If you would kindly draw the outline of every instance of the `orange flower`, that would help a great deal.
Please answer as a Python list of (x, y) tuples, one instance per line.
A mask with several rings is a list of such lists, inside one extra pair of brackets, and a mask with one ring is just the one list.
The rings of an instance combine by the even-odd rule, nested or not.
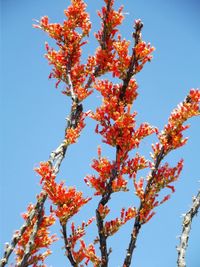
[(121, 210), (121, 214), (120, 218), (116, 218), (116, 219), (110, 221), (106, 221), (105, 224), (104, 228), (105, 234), (106, 237), (114, 235), (120, 228), (123, 225), (128, 221), (132, 219), (136, 216), (137, 212), (136, 208), (134, 207), (129, 207), (127, 210), (127, 212), (124, 208)]
[(66, 137), (65, 135), (66, 141), (69, 145), (70, 144), (76, 143), (78, 138), (79, 137), (82, 130), (85, 126), (84, 119), (83, 115), (82, 117), (78, 123), (77, 127), (75, 128), (68, 128), (66, 132)]
[[(56, 236), (54, 235), (50, 236), (49, 233), (49, 228), (55, 223), (55, 219), (52, 214), (48, 216), (44, 215), (44, 211), (43, 210), (42, 216), (40, 220), (40, 225), (34, 240), (33, 246), (31, 248), (31, 253), (27, 263), (27, 265), (40, 266), (47, 266), (45, 265), (38, 265), (41, 261), (43, 264), (46, 258), (51, 252), (49, 248), (51, 244), (57, 240)], [(18, 242), (17, 247), (15, 251), (17, 257), (16, 258), (16, 262), (20, 263), (23, 257), (30, 237), (33, 231), (37, 218), (35, 216), (28, 226)], [(26, 220), (31, 212), (33, 211), (34, 207), (34, 205), (29, 205), (27, 209), (27, 211), (23, 216), (24, 220)], [(45, 248), (46, 249), (43, 253), (39, 253), (40, 250)]]
[(183, 167), (183, 160), (180, 160), (176, 166), (172, 168), (171, 166), (170, 168), (168, 163), (166, 163), (162, 166), (160, 166), (152, 178), (151, 176), (147, 177), (148, 181), (152, 179), (151, 183), (150, 183), (148, 188), (144, 193), (144, 180), (140, 178), (139, 182), (136, 182), (134, 178), (134, 183), (135, 189), (137, 194), (141, 200), (142, 204), (142, 208), (140, 212), (140, 220), (143, 224), (147, 222), (153, 217), (155, 213), (153, 210), (156, 207), (162, 204), (170, 198), (169, 194), (165, 196), (162, 200), (158, 200), (159, 194), (159, 192), (164, 188), (170, 188), (173, 194), (175, 191), (174, 186), (171, 185), (171, 183), (177, 180), (180, 174)]
[[(94, 57), (88, 57), (88, 62), (85, 64), (80, 64), (82, 51), (81, 47), (88, 42), (82, 40), (83, 38), (89, 34), (91, 28), (91, 24), (88, 13), (86, 11), (86, 4), (81, 0), (72, 0), (70, 6), (64, 12), (66, 16), (66, 20), (62, 24), (56, 23), (49, 23), (49, 20), (47, 16), (42, 17), (38, 25), (34, 25), (34, 27), (39, 28), (47, 32), (50, 37), (54, 39), (60, 50), (57, 51), (49, 47), (49, 46), (46, 42), (46, 51), (47, 49), (46, 57), (52, 67), (52, 71), (48, 77), (57, 79), (56, 88), (60, 82), (64, 82), (66, 85), (66, 89), (63, 93), (71, 97), (71, 82), (72, 84), (74, 93), (77, 95), (79, 101), (84, 100), (93, 91), (88, 91), (84, 84), (88, 75), (92, 75), (93, 73), (96, 62)], [(69, 79), (68, 74), (71, 80), (69, 83)]]
[(48, 162), (42, 163), (44, 162), (40, 162), (40, 167), (35, 169), (37, 173), (41, 176), (41, 182), (43, 186), (43, 190), (47, 193), (49, 198), (56, 207), (55, 213), (58, 218), (63, 225), (73, 216), (79, 211), (81, 207), (87, 203), (90, 199), (91, 198), (83, 198), (83, 196), (82, 192), (78, 192), (75, 188), (71, 187), (68, 188), (64, 187), (64, 183), (62, 181), (60, 184), (56, 183), (55, 178), (55, 176), (51, 167)]
[(200, 99), (200, 90), (191, 89), (188, 96), (184, 102), (178, 105), (178, 107), (173, 110), (169, 118), (168, 123), (164, 128), (164, 130), (159, 134), (159, 138), (160, 142), (164, 147), (165, 151), (165, 153), (167, 153), (171, 150), (175, 149), (182, 146), (187, 142), (187, 138), (183, 138), (183, 136), (182, 132), (190, 127), (188, 126), (190, 125), (183, 125), (183, 123), (187, 121), (191, 117), (200, 115), (199, 105)]

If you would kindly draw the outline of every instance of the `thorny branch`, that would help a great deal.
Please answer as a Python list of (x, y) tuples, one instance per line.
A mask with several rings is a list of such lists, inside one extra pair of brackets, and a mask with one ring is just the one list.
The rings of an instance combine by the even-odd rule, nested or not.
[(38, 214), (41, 209), (43, 209), (44, 203), (46, 201), (47, 195), (45, 194), (43, 194), (41, 198), (39, 198), (35, 206), (35, 207), (30, 213), (26, 221), (22, 226), (18, 232), (14, 234), (10, 244), (6, 244), (5, 252), (4, 253), (3, 257), (0, 262), (0, 267), (4, 267), (8, 262), (8, 260), (14, 249), (17, 244), (26, 230), (27, 228), (31, 223), (34, 217)]
[(62, 232), (64, 240), (66, 252), (66, 254), (72, 266), (77, 266), (77, 264), (74, 259), (72, 254), (70, 245), (68, 243), (67, 235), (66, 224), (64, 225), (61, 224), (62, 228)]
[(180, 244), (177, 248), (178, 253), (177, 266), (180, 267), (186, 267), (186, 263), (185, 259), (186, 251), (188, 244), (189, 236), (193, 219), (195, 215), (197, 215), (200, 205), (200, 190), (197, 195), (194, 198), (193, 196), (193, 201), (192, 206), (188, 212), (184, 215), (183, 220), (182, 229), (182, 233), (180, 237)]
[[(100, 246), (101, 256), (101, 267), (107, 267), (109, 258), (108, 259), (109, 254), (107, 248), (107, 244), (106, 240), (107, 238), (104, 232), (104, 221), (99, 212), (99, 208), (101, 204), (102, 205), (105, 206), (109, 200), (112, 193), (112, 185), (113, 181), (117, 178), (118, 173), (117, 168), (117, 166), (115, 166), (112, 171), (112, 176), (111, 176), (106, 188), (106, 192), (102, 197), (100, 201), (96, 210), (96, 218), (98, 230)], [(135, 53), (135, 48), (141, 40), (141, 32), (143, 25), (142, 23), (139, 19), (135, 25), (135, 32), (133, 35), (135, 39), (135, 42), (130, 62), (129, 68), (128, 68), (126, 77), (123, 81), (123, 85), (121, 89), (120, 95), (119, 97), (122, 101), (124, 97), (129, 83), (132, 77), (136, 72), (135, 70), (137, 65), (137, 60)], [(120, 146), (117, 146), (116, 153), (116, 161), (117, 163), (118, 154), (120, 150)], [(111, 1), (108, 1), (107, 8), (107, 12), (109, 12), (110, 4)], [(102, 42), (105, 38), (103, 33)], [(105, 26), (105, 31), (104, 31), (106, 34), (106, 28)], [(102, 48), (104, 47), (102, 44)]]
[[(28, 227), (33, 219), (39, 211), (40, 207), (42, 209), (47, 198), (46, 192), (42, 192), (42, 199), (38, 199), (37, 204), (36, 202), (35, 208), (30, 214), (23, 226), (20, 229), (13, 237), (10, 244), (6, 244), (5, 251), (3, 257), (0, 262), (0, 267), (4, 267), (8, 262), (8, 260), (14, 249), (17, 244), (21, 238), (21, 237)], [(68, 128), (76, 128), (81, 114), (83, 110), (83, 106), (79, 103), (78, 99), (73, 90), (73, 87), (70, 76), (70, 68), (67, 68), (67, 77), (66, 81), (70, 89), (72, 101), (71, 110), (69, 117), (67, 119), (67, 125), (65, 129), (65, 134)], [(68, 146), (68, 144), (65, 139), (64, 139), (58, 147), (53, 151), (51, 153), (48, 161), (54, 170), (55, 175), (59, 172), (61, 164), (65, 156)], [(102, 40), (102, 49), (106, 49), (106, 45), (105, 40), (106, 39), (107, 27), (104, 20), (104, 26)], [(91, 87), (93, 81), (92, 76), (90, 76), (85, 86), (87, 88)], [(96, 77), (99, 75), (100, 67), (96, 66), (93, 73), (93, 76)], [(107, 8), (109, 13), (111, 1), (108, 1)]]
[[(106, 241), (107, 237), (104, 232), (104, 220), (101, 216), (99, 210), (99, 209), (101, 205), (105, 206), (109, 200), (112, 193), (112, 182), (116, 179), (118, 174), (117, 170), (117, 166), (116, 165), (112, 171), (112, 175), (108, 183), (105, 191), (107, 192), (102, 196), (102, 197), (98, 205), (98, 207), (96, 210), (96, 218), (98, 230), (100, 246), (101, 256), (101, 267), (105, 267), (108, 266), (108, 258), (109, 254), (107, 248), (107, 243)], [(115, 154), (118, 155), (118, 152)]]
[(106, 22), (110, 11), (111, 5), (112, 0), (109, 0), (107, 3), (106, 10), (105, 14), (103, 18), (103, 29), (102, 38), (100, 44), (102, 49), (105, 50), (106, 48), (106, 38), (108, 38), (108, 31), (107, 24)]
[(36, 236), (38, 231), (43, 218), (43, 202), (39, 207), (36, 214), (37, 218), (37, 219), (33, 227), (33, 230), (30, 237), (25, 249), (25, 251), (22, 259), (20, 263), (17, 264), (17, 267), (26, 267), (27, 265), (28, 260), (31, 254), (32, 249), (34, 245), (35, 239)]
[(135, 38), (135, 43), (133, 48), (132, 50), (132, 54), (129, 67), (127, 73), (126, 77), (123, 81), (123, 84), (120, 95), (120, 99), (123, 99), (125, 94), (126, 88), (127, 88), (131, 78), (132, 78), (132, 76), (136, 74), (136, 68), (138, 63), (137, 62), (138, 60), (135, 53), (135, 48), (141, 40), (141, 31), (143, 27), (143, 23), (139, 20), (137, 20), (135, 24), (135, 32), (133, 34), (134, 40)]
[[(137, 216), (136, 216), (133, 228), (131, 235), (131, 237), (124, 262), (123, 267), (129, 267), (131, 263), (133, 252), (136, 246), (137, 237), (139, 233), (141, 227), (143, 223), (140, 220), (140, 211), (142, 210), (143, 206), (142, 202), (141, 202), (137, 212)], [(164, 147), (162, 147), (160, 152), (157, 157), (155, 162), (155, 166), (150, 175), (150, 178), (147, 184), (144, 194), (144, 200), (145, 198), (145, 197), (148, 193), (150, 189), (150, 187), (153, 181), (155, 175), (158, 169), (161, 162), (165, 155), (164, 152)]]
[[(42, 191), (42, 198), (38, 199), (34, 209), (33, 210), (30, 214), (26, 221), (17, 233), (14, 234), (10, 243), (6, 244), (4, 254), (1, 260), (0, 261), (0, 267), (4, 267), (8, 262), (8, 260), (14, 249), (17, 244), (35, 216), (38, 214), (39, 210), (44, 207), (44, 204), (47, 198), (47, 196), (46, 192)], [(65, 138), (60, 145), (53, 151), (51, 153), (48, 161), (54, 170), (54, 172), (55, 176), (59, 172), (61, 164), (66, 154), (67, 148), (68, 148), (68, 144)], [(76, 128), (80, 118), (83, 108), (82, 104), (78, 103), (78, 101), (77, 97), (73, 97), (72, 100), (71, 111), (69, 116), (67, 119), (67, 125), (65, 129), (65, 134), (68, 128)], [(90, 77), (86, 85), (88, 89), (92, 84), (92, 78)], [(95, 70), (93, 75), (98, 76), (99, 69), (98, 66)], [(69, 74), (68, 79), (70, 81), (71, 81), (70, 76)]]
[[(143, 223), (143, 222), (140, 221), (140, 213), (143, 208), (143, 202), (141, 202), (137, 212), (137, 214), (133, 228), (129, 245), (128, 250), (127, 248), (126, 258), (125, 258), (123, 267), (128, 267), (130, 266), (133, 252), (136, 246), (137, 237), (139, 233), (141, 227)], [(157, 172), (161, 162), (164, 158), (170, 151), (171, 150), (165, 151), (164, 146), (162, 146), (162, 147), (159, 154), (157, 155), (154, 168), (151, 172), (150, 177), (146, 186), (144, 194), (144, 201), (145, 203), (145, 199), (149, 192), (151, 188), (152, 183), (154, 182), (154, 178)], [(190, 96), (187, 96), (185, 100), (186, 102), (190, 102), (191, 101)], [(198, 193), (198, 196), (197, 201), (200, 201), (199, 199), (200, 197)], [(185, 267), (185, 265), (181, 265), (178, 267)], [(168, 140), (170, 140), (171, 136), (168, 136)], [(193, 214), (192, 218), (194, 216)]]

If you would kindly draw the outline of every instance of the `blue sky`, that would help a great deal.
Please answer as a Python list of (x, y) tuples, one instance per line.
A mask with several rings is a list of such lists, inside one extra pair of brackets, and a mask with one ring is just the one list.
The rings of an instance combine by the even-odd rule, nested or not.
[[(65, 0), (17, 0), (1, 0), (1, 23), (2, 33), (1, 60), (1, 130), (0, 135), (1, 147), (0, 216), (0, 233), (1, 251), (4, 243), (10, 241), (12, 233), (21, 226), (22, 220), (20, 215), (26, 208), (28, 203), (35, 202), (35, 195), (40, 192), (39, 179), (32, 170), (39, 162), (47, 160), (51, 151), (56, 148), (62, 139), (70, 103), (58, 90), (54, 89), (54, 81), (48, 80), (50, 69), (43, 55), (45, 51), (44, 42), (49, 39), (44, 33), (32, 28), (33, 19), (38, 19), (44, 15), (48, 15), (52, 22), (62, 22), (64, 18), (63, 11), (70, 3)], [(134, 107), (138, 114), (138, 123), (146, 121), (162, 129), (171, 111), (187, 94), (190, 88), (200, 87), (200, 52), (200, 19), (199, 15), (200, 5), (199, 0), (154, 0), (150, 1), (140, 0), (117, 0), (117, 6), (124, 5), (125, 19), (121, 32), (124, 37), (131, 39), (133, 21), (140, 17), (144, 23), (143, 39), (156, 47), (153, 59), (136, 78), (139, 85), (139, 97)], [(178, 236), (181, 230), (181, 216), (190, 206), (192, 196), (197, 193), (199, 186), (199, 148), (200, 122), (199, 118), (195, 118), (190, 121), (192, 127), (184, 134), (189, 137), (188, 145), (170, 154), (167, 160), (174, 165), (182, 156), (185, 160), (184, 169), (179, 180), (176, 184), (176, 191), (170, 200), (158, 209), (156, 215), (148, 224), (144, 226), (139, 237), (132, 266), (165, 267), (171, 267), (176, 266)], [(100, 137), (93, 134), (95, 124), (89, 120), (78, 143), (70, 147), (62, 166), (58, 179), (65, 179), (68, 185), (75, 185), (87, 195), (94, 193), (85, 186), (82, 178), (91, 171), (90, 165), (91, 161), (96, 155), (96, 149), (100, 141)], [(113, 247), (110, 263), (112, 267), (121, 266), (129, 238), (132, 222), (125, 226), (115, 237), (110, 238), (109, 245)], [(188, 266), (198, 267), (200, 263), (199, 250), (200, 231), (198, 226), (200, 220), (197, 216), (194, 220), (187, 255)], [(85, 55), (92, 54), (95, 48), (94, 31), (98, 30), (99, 22), (95, 12), (101, 7), (103, 1), (86, 0), (93, 24), (93, 30), (90, 43), (85, 50)], [(68, 266), (68, 260), (63, 256), (64, 251), (60, 249), (63, 245), (62, 240), (53, 246), (54, 253), (47, 262), (47, 266)], [(122, 194), (112, 196), (111, 204), (113, 208), (113, 218), (118, 215), (114, 211), (121, 206), (128, 206), (130, 201), (130, 195)], [(80, 217), (74, 218), (77, 222), (84, 218), (89, 218), (97, 204), (97, 199), (94, 199), (89, 207), (81, 212)], [(95, 95), (87, 100), (84, 105), (85, 110), (94, 109), (99, 104), (101, 99)], [(144, 154), (148, 155), (153, 138), (148, 138), (143, 142), (142, 147)], [(103, 153), (111, 158), (114, 157), (114, 151), (104, 145)], [(91, 231), (96, 229), (94, 224)]]

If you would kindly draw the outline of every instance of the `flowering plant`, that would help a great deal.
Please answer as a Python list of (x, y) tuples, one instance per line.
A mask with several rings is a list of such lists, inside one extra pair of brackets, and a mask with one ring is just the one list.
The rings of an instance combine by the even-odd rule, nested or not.
[[(59, 87), (60, 82), (64, 85), (63, 96), (71, 98), (71, 109), (68, 117), (63, 141), (56, 150), (51, 153), (49, 159), (45, 162), (41, 162), (35, 170), (40, 177), (41, 191), (37, 198), (37, 203), (29, 205), (27, 211), (23, 216), (25, 223), (20, 230), (16, 232), (11, 246), (7, 248), (0, 266), (5, 266), (11, 253), (15, 247), (16, 259), (16, 266), (46, 266), (44, 262), (46, 258), (50, 253), (50, 245), (57, 240), (57, 236), (49, 234), (49, 229), (57, 220), (60, 224), (66, 256), (72, 266), (83, 266), (90, 263), (94, 266), (107, 267), (111, 251), (108, 247), (108, 239), (119, 231), (121, 227), (131, 220), (133, 224), (128, 247), (124, 257), (123, 267), (130, 266), (138, 235), (142, 226), (148, 222), (155, 214), (155, 209), (169, 199), (171, 194), (175, 192), (174, 183), (179, 177), (184, 164), (182, 159), (173, 167), (165, 160), (169, 153), (186, 144), (187, 138), (183, 138), (183, 132), (190, 126), (183, 124), (190, 118), (199, 115), (200, 89), (191, 89), (183, 102), (178, 105), (172, 112), (164, 129), (160, 130), (146, 122), (137, 125), (137, 113), (133, 107), (138, 95), (138, 88), (136, 76), (143, 68), (146, 63), (151, 61), (154, 47), (144, 41), (142, 37), (143, 24), (141, 20), (135, 20), (133, 30), (133, 43), (122, 38), (119, 28), (124, 18), (122, 7), (115, 11), (114, 0), (104, 0), (105, 3), (98, 15), (102, 21), (100, 30), (95, 34), (98, 46), (93, 56), (88, 56), (84, 64), (81, 57), (90, 34), (92, 25), (83, 0), (71, 0), (71, 4), (64, 12), (66, 17), (63, 23), (50, 23), (49, 18), (45, 15), (34, 27), (42, 30), (55, 40), (58, 47), (57, 51), (46, 42), (46, 57), (52, 68), (49, 78), (56, 79), (55, 88)], [(63, 182), (58, 183), (56, 179), (67, 150), (70, 145), (76, 143), (83, 129), (86, 125), (86, 117), (96, 122), (95, 133), (102, 137), (102, 142), (108, 145), (114, 152), (114, 161), (103, 155), (101, 145), (97, 149), (97, 158), (93, 160), (91, 167), (96, 174), (87, 175), (83, 178), (85, 182), (94, 192), (94, 196), (90, 197), (86, 196), (75, 188)], [(112, 211), (109, 202), (113, 195), (131, 190), (137, 201), (133, 201), (127, 208), (121, 208), (114, 219), (108, 220), (107, 216)], [(99, 200), (96, 205), (94, 216), (76, 227), (72, 219), (86, 205), (97, 196)], [(84, 101), (95, 92), (101, 94), (102, 104), (94, 111), (83, 112)], [(156, 136), (158, 141), (152, 144), (151, 158), (147, 159), (139, 150), (142, 140), (152, 135)], [(84, 239), (87, 229), (95, 220), (97, 227), (97, 237), (88, 245)], [(45, 214), (45, 205), (47, 198), (50, 202), (50, 215)], [(146, 176), (140, 177), (140, 170), (146, 170)], [(166, 190), (170, 191), (162, 197)], [(41, 249), (46, 249), (42, 254)], [(99, 247), (100, 253), (96, 252)]]

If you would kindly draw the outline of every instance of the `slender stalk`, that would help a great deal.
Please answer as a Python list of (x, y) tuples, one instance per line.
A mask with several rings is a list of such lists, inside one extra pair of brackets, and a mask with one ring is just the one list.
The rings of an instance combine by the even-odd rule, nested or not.
[(38, 209), (36, 216), (37, 216), (37, 219), (33, 227), (33, 230), (30, 236), (28, 243), (27, 243), (23, 257), (20, 263), (17, 264), (17, 267), (26, 267), (33, 248), (35, 242), (35, 238), (39, 229), (41, 223), (43, 218), (43, 204), (42, 202)]
[(135, 220), (132, 233), (131, 234), (131, 238), (129, 244), (129, 248), (128, 246), (126, 257), (124, 261), (123, 267), (127, 267), (130, 266), (132, 258), (132, 255), (134, 250), (136, 246), (136, 243), (138, 235), (140, 231), (141, 225), (139, 218), (139, 212)]
[(106, 10), (105, 14), (103, 18), (103, 29), (102, 36), (100, 44), (102, 49), (105, 50), (106, 50), (107, 46), (106, 48), (106, 40), (108, 36), (107, 37), (108, 33), (108, 30), (106, 22), (107, 19), (110, 11), (111, 5), (111, 0), (109, 0), (107, 3)]
[(180, 237), (180, 243), (178, 247), (177, 246), (178, 256), (177, 263), (177, 267), (186, 267), (186, 260), (185, 262), (186, 251), (188, 244), (189, 237), (192, 223), (192, 221), (195, 215), (197, 215), (200, 205), (200, 190), (197, 195), (194, 198), (193, 196), (193, 201), (192, 206), (186, 214), (184, 215), (183, 220), (182, 229), (182, 233)]
[[(112, 175), (106, 188), (106, 192), (102, 197), (98, 205), (98, 207), (96, 210), (96, 218), (98, 230), (100, 246), (101, 256), (101, 267), (107, 267), (109, 258), (108, 259), (109, 252), (108, 254), (107, 244), (106, 239), (107, 241), (107, 236), (105, 235), (104, 228), (104, 220), (101, 216), (99, 211), (99, 207), (102, 205), (105, 206), (109, 200), (112, 193), (112, 182), (116, 179), (118, 174), (117, 171), (117, 166), (115, 166), (115, 167), (112, 171)], [(118, 154), (117, 152), (116, 155)]]
[(11, 244), (7, 244), (5, 249), (3, 257), (0, 262), (0, 267), (4, 267), (8, 262), (8, 260), (14, 249), (17, 244), (26, 230), (27, 228), (31, 223), (34, 217), (38, 214), (40, 214), (40, 210), (43, 209), (44, 203), (46, 201), (47, 195), (46, 193), (42, 195), (42, 196), (37, 202), (34, 209), (32, 210), (27, 219), (18, 232), (14, 234), (10, 243)]
[[(96, 218), (98, 230), (100, 246), (101, 256), (101, 267), (107, 267), (108, 265), (108, 257), (109, 253), (108, 252), (106, 239), (107, 239), (104, 232), (104, 221), (99, 212), (99, 208), (101, 204), (102, 205), (105, 206), (109, 200), (112, 193), (112, 182), (116, 179), (118, 174), (117, 167), (117, 166), (113, 169), (112, 175), (107, 186), (106, 191), (106, 192), (102, 197), (100, 201), (96, 210)], [(135, 39), (135, 42), (131, 58), (129, 67), (127, 71), (126, 78), (124, 79), (119, 98), (119, 100), (123, 100), (124, 97), (129, 83), (132, 77), (136, 72), (137, 59), (135, 55), (135, 49), (134, 49), (141, 39), (141, 32), (143, 25), (140, 20), (135, 26), (135, 33), (133, 34)], [(104, 31), (104, 32), (102, 36), (102, 41), (106, 39), (106, 28), (105, 26)], [(120, 148), (121, 147), (117, 146), (116, 155), (116, 165), (117, 165), (118, 151), (119, 153)], [(107, 12), (109, 12), (110, 8), (110, 2), (112, 1), (108, 1), (107, 8)], [(102, 45), (102, 49), (106, 48)], [(106, 20), (106, 14), (105, 16), (104, 20), (105, 18)]]
[(135, 33), (134, 31), (133, 36), (135, 40), (134, 46), (132, 50), (132, 53), (129, 67), (127, 71), (126, 77), (123, 80), (123, 85), (120, 94), (120, 99), (123, 99), (125, 94), (126, 88), (127, 88), (130, 81), (134, 74), (135, 76), (136, 72), (136, 67), (138, 63), (137, 62), (138, 60), (135, 54), (135, 48), (141, 40), (141, 31), (143, 27), (143, 25), (141, 21), (139, 19), (138, 21), (135, 25)]
[[(141, 202), (137, 212), (137, 216), (136, 216), (129, 244), (124, 262), (123, 267), (128, 267), (130, 266), (134, 250), (136, 247), (137, 238), (139, 234), (141, 227), (143, 224), (144, 223), (140, 221), (140, 213), (143, 207), (143, 202)], [(155, 166), (151, 173), (150, 178), (145, 189), (144, 196), (144, 203), (145, 201), (145, 197), (147, 196), (156, 173), (159, 167), (161, 162), (165, 156), (164, 149), (164, 147), (162, 147), (161, 150), (156, 159)]]
[(64, 225), (61, 224), (62, 228), (62, 232), (64, 240), (66, 252), (68, 258), (71, 264), (71, 265), (76, 267), (77, 265), (77, 264), (73, 257), (71, 250), (71, 248), (68, 242), (67, 233), (66, 224)]
[[(35, 209), (31, 212), (29, 216), (18, 232), (14, 234), (10, 243), (6, 244), (4, 254), (0, 262), (0, 267), (4, 267), (8, 262), (9, 258), (18, 242), (25, 231), (30, 224), (32, 220), (36, 215), (41, 204), (44, 206), (47, 196), (46, 192), (42, 191), (42, 195), (43, 195), (42, 199), (37, 201), (35, 205)], [(68, 128), (76, 128), (82, 112), (83, 110), (83, 104), (79, 103), (78, 99), (73, 90), (73, 85), (71, 81), (70, 72), (71, 68), (68, 65), (66, 76), (66, 81), (65, 81), (68, 85), (70, 89), (72, 101), (71, 107), (71, 111), (69, 116), (67, 119), (67, 125), (65, 129), (65, 135)], [(48, 161), (54, 170), (55, 175), (59, 173), (60, 167), (65, 156), (67, 151), (68, 145), (65, 138), (60, 145), (53, 151), (51, 153)], [(101, 45), (102, 49), (106, 49), (106, 42), (107, 26), (104, 20), (104, 26)], [(85, 88), (90, 88), (93, 82), (92, 75), (88, 79), (86, 85), (85, 83)], [(99, 76), (100, 71), (100, 67), (96, 66), (94, 70), (93, 75), (95, 77)], [(109, 13), (110, 8), (111, 0), (107, 3), (107, 9)], [(107, 14), (105, 18), (109, 15)]]
[[(9, 258), (13, 251), (15, 247), (21, 238), (21, 237), (28, 227), (38, 211), (39, 206), (40, 207), (41, 203), (43, 203), (43, 207), (47, 197), (47, 196), (46, 192), (42, 191), (42, 199), (38, 200), (36, 203), (35, 208), (30, 214), (26, 221), (22, 226), (18, 232), (14, 234), (10, 243), (6, 244), (4, 254), (1, 260), (0, 261), (0, 267), (4, 267), (8, 262)], [(48, 161), (53, 168), (54, 170), (54, 174), (56, 175), (59, 173), (62, 162), (65, 157), (68, 146), (68, 145), (65, 138), (64, 139), (58, 147), (53, 151), (51, 153)], [(67, 119), (67, 124), (65, 128), (65, 136), (68, 128), (76, 128), (83, 110), (83, 106), (80, 102), (79, 104), (77, 97), (72, 93), (73, 96), (72, 99), (71, 110), (68, 118)], [(92, 85), (92, 81), (93, 83), (92, 77), (90, 76), (85, 86), (86, 88), (90, 88)], [(99, 75), (100, 67), (98, 66), (97, 65), (94, 71), (93, 76), (97, 77)], [(70, 87), (71, 93), (73, 89), (73, 88), (70, 77), (70, 73), (68, 71), (68, 81), (70, 85)]]

